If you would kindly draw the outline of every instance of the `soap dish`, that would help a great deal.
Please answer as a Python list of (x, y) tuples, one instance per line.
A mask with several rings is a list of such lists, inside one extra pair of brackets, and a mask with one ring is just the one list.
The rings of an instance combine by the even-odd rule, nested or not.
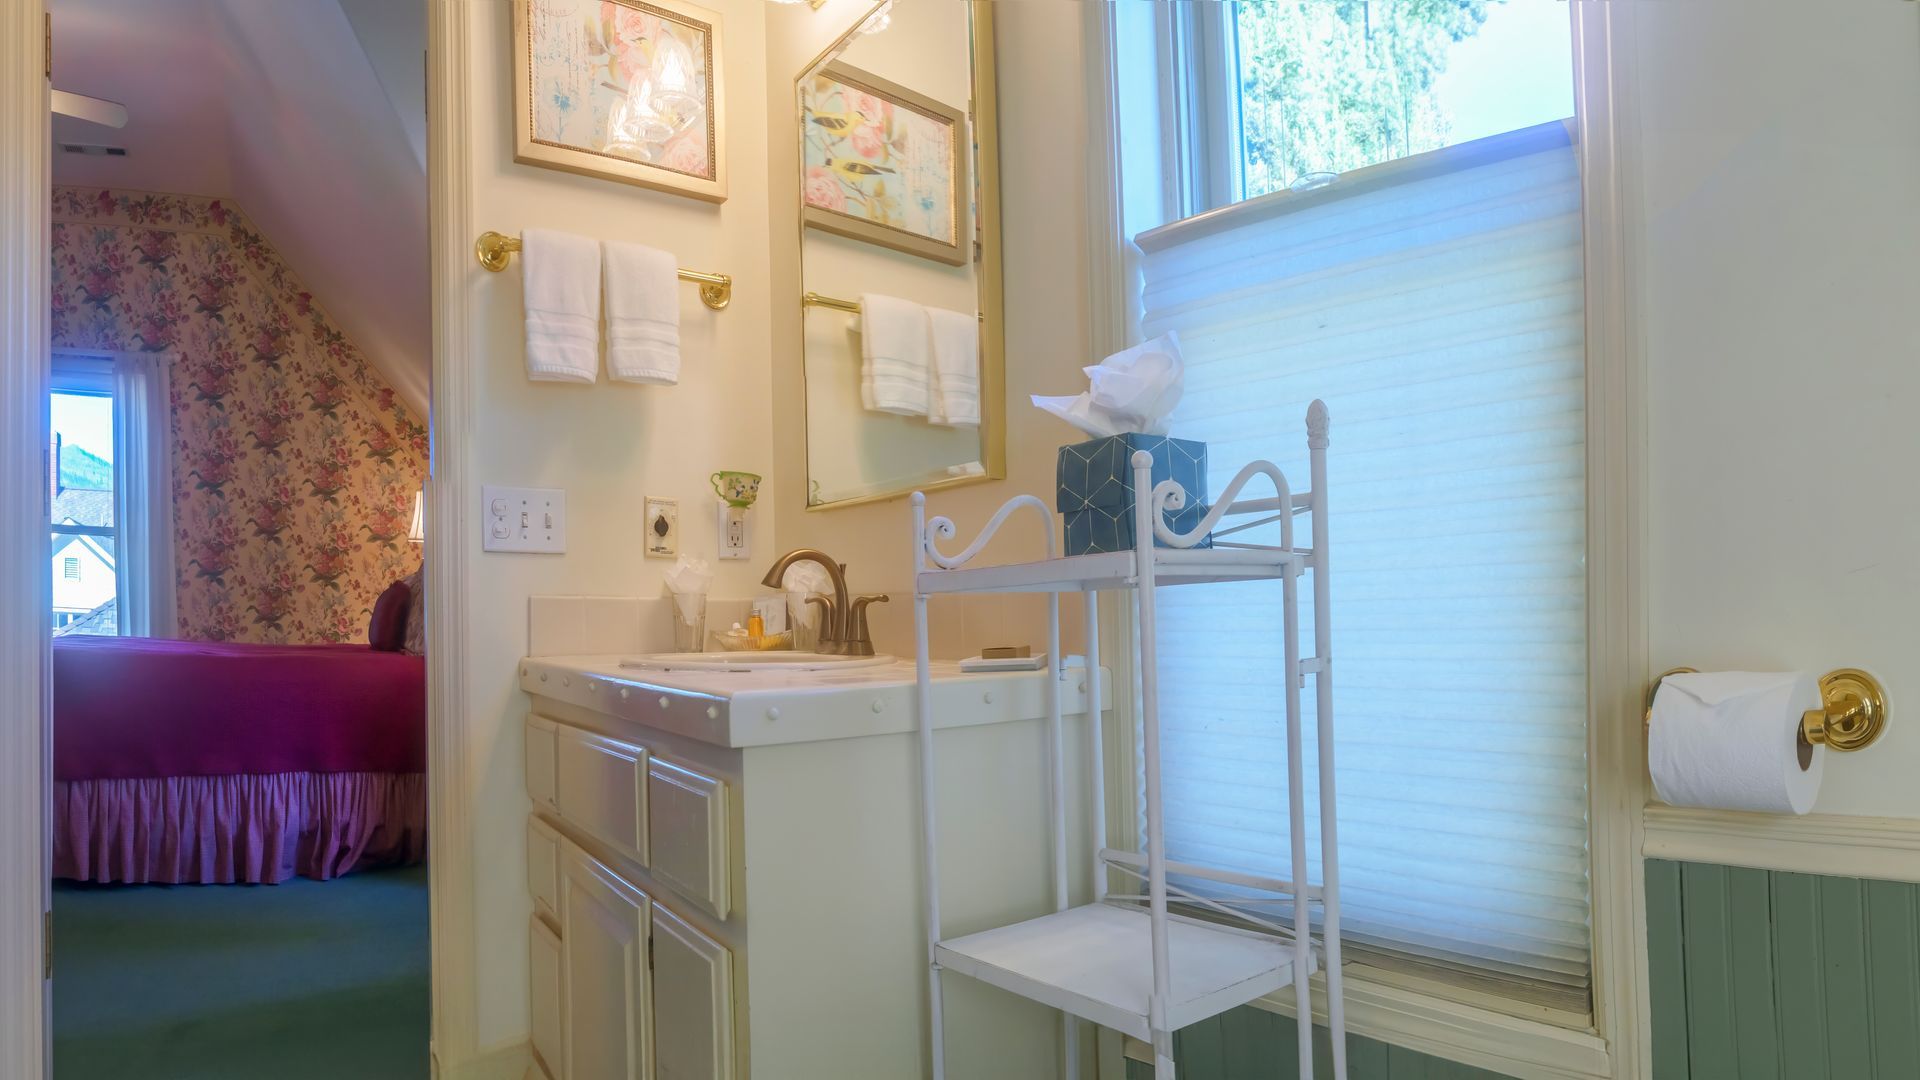
[(969, 657), (959, 661), (960, 670), (965, 673), (1037, 671), (1045, 668), (1047, 661), (1047, 655), (1043, 653), (1029, 656), (999, 657), (990, 658), (979, 656)]

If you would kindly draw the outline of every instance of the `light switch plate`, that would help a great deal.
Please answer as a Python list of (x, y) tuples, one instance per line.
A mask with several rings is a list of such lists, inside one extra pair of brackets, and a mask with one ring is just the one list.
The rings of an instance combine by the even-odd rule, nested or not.
[(566, 531), (566, 498), (564, 489), (524, 488), (484, 485), (482, 506), (483, 550), (497, 552), (532, 553), (561, 553), (565, 551)]
[(643, 534), (645, 541), (645, 556), (652, 558), (669, 558), (677, 556), (680, 550), (680, 535), (677, 499), (648, 496), (644, 499)]

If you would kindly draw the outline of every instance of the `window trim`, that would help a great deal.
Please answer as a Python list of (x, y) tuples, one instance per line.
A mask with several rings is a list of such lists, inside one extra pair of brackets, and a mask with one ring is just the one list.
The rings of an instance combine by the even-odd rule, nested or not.
[[(1587, 341), (1588, 692), (1588, 783), (1593, 1012), (1588, 1025), (1549, 1023), (1402, 984), (1356, 966), (1346, 973), (1346, 1015), (1349, 1032), (1521, 1078), (1634, 1078), (1651, 1076), (1641, 814), (1648, 793), (1635, 701), (1649, 674), (1643, 570), (1644, 358), (1631, 332), (1633, 309), (1621, 153), (1638, 128), (1629, 52), (1618, 43), (1632, 40), (1632, 6), (1597, 0), (1571, 0), (1576, 110), (1574, 125), (1582, 187)], [(1120, 41), (1111, 4), (1085, 7), (1091, 175), (1101, 180), (1089, 197), (1092, 341), (1107, 352), (1129, 345), (1137, 330), (1138, 252), (1125, 230), (1128, 201), (1116, 122)], [(1137, 723), (1127, 695), (1116, 692), (1104, 735), (1112, 777), (1131, 776), (1137, 760)], [(1115, 688), (1135, 684), (1127, 659), (1133, 643), (1118, 604), (1103, 600), (1103, 631)], [(1135, 784), (1108, 784), (1108, 821), (1118, 836), (1137, 816)], [(1152, 183), (1164, 183), (1184, 198), (1193, 161), (1168, 160)], [(1163, 116), (1172, 99), (1170, 49), (1158, 54)], [(1103, 1061), (1124, 1055), (1124, 1040), (1108, 1031), (1101, 1036)], [(1286, 1012), (1283, 1003), (1262, 1001), (1259, 1005)]]

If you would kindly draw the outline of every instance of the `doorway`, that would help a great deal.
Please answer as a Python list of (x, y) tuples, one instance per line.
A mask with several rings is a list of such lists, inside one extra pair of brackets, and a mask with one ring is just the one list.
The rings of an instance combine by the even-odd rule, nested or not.
[(47, 527), (42, 633), (49, 639), (51, 925), (50, 1047), (52, 1076), (256, 1076), (267, 1059), (275, 1075), (426, 1077), (430, 1072), (425, 669), (423, 573), (430, 327), (426, 232), (425, 9), (347, 0), (50, 0), (53, 87), (120, 108), (119, 112), (56, 95), (52, 138), (46, 334), (55, 352), (44, 405)]

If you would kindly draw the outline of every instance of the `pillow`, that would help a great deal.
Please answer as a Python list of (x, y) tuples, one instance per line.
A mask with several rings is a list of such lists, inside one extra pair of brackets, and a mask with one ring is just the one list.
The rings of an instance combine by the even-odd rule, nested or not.
[(400, 651), (404, 643), (412, 593), (410, 586), (403, 581), (391, 584), (381, 593), (373, 607), (368, 632), (368, 642), (375, 651)]
[(403, 580), (411, 591), (401, 650), (409, 655), (424, 655), (425, 638), (424, 583), (424, 567)]

